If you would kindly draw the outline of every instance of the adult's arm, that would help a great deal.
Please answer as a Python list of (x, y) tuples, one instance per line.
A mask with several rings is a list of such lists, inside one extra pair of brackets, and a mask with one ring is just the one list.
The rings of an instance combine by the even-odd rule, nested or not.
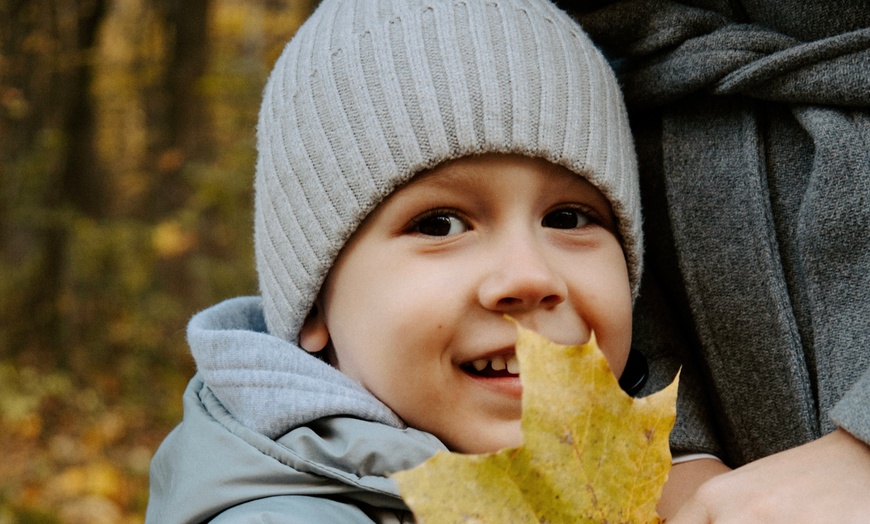
[[(740, 7), (739, 2), (635, 0), (615, 2), (604, 0), (578, 14), (585, 29), (614, 62), (637, 134), (646, 218), (664, 215), (663, 226), (647, 234), (649, 259), (676, 253), (665, 265), (680, 272), (665, 292), (678, 299), (682, 296), (695, 334), (705, 386), (716, 409), (716, 421), (726, 444), (727, 457), (735, 466), (812, 440), (841, 426), (860, 438), (867, 438), (869, 416), (870, 330), (865, 329), (870, 307), (870, 205), (870, 116), (866, 72), (870, 66), (870, 15), (865, 2), (844, 0), (835, 11), (826, 7), (824, 20), (811, 15), (819, 4), (798, 0)], [(650, 186), (664, 196), (649, 205)]]

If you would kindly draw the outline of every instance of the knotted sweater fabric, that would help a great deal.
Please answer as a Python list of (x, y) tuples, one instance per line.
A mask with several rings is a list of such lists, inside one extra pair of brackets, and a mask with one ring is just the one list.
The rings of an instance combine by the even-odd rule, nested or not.
[[(584, 28), (615, 65), (628, 104), (639, 155), (647, 247), (648, 280), (661, 283), (664, 292), (639, 298), (638, 314), (672, 307), (680, 330), (691, 339), (683, 357), (690, 366), (696, 359), (705, 385), (702, 391), (684, 391), (680, 403), (686, 411), (706, 413), (719, 429), (725, 459), (734, 466), (813, 440), (839, 426), (870, 444), (870, 94), (870, 6), (866, 0), (819, 3), (802, 0), (745, 2), (636, 0), (612, 2), (606, 0), (576, 14)], [(684, 416), (671, 437), (675, 449), (717, 451)], [(671, 377), (658, 376), (652, 382), (662, 384)], [(671, 326), (646, 332), (670, 333)], [(639, 317), (639, 325), (657, 321)]]

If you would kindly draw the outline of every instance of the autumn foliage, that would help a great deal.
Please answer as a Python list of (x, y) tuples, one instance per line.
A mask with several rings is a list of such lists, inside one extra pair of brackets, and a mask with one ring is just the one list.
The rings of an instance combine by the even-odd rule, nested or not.
[(39, 0), (0, 0), (0, 444), (0, 522), (78, 523), (141, 522), (147, 500), (147, 472), (150, 458), (163, 436), (180, 420), (180, 396), (193, 368), (183, 335), (188, 317), (202, 308), (227, 297), (256, 293), (251, 218), (255, 123), (262, 88), (271, 65), (315, 2), (283, 0)]

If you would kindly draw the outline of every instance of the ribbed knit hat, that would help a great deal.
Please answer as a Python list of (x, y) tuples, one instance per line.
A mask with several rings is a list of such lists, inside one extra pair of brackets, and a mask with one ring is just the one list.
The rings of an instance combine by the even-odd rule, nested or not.
[(488, 152), (517, 153), (545, 159), (577, 173), (595, 185), (609, 200), (617, 218), (633, 292), (637, 292), (641, 272), (642, 244), (639, 192), (634, 149), (619, 88), (610, 67), (579, 26), (562, 11), (543, 0), (324, 0), (286, 47), (273, 70), (265, 90), (258, 125), (258, 157), (255, 187), (255, 242), (257, 269), (269, 333), (294, 342), (340, 249), (369, 213), (388, 195), (420, 171), (457, 157)]

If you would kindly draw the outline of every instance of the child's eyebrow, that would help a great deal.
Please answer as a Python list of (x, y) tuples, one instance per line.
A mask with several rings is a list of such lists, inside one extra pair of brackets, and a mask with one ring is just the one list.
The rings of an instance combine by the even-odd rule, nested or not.
[(464, 190), (469, 189), (474, 190), (476, 185), (477, 187), (489, 173), (484, 169), (470, 169), (458, 166), (453, 166), (449, 168), (436, 171), (430, 171), (421, 173), (415, 177), (410, 181), (409, 186), (422, 188), (441, 189), (453, 189), (456, 185), (461, 186)]
[(424, 171), (417, 175), (412, 181), (428, 182), (438, 185), (448, 185), (460, 181), (480, 178), (477, 173), (480, 169), (477, 170), (461, 165), (446, 165), (437, 170)]
[[(480, 192), (485, 188), (485, 184), (489, 177), (499, 176), (499, 169), (482, 162), (478, 164), (467, 165), (463, 164), (446, 164), (434, 169), (422, 171), (415, 176), (400, 190), (457, 192), (463, 194)], [(551, 164), (549, 182), (553, 193), (568, 195), (578, 195), (577, 191), (582, 193), (584, 200), (591, 197), (600, 205), (607, 205), (608, 212), (612, 212), (609, 201), (602, 195), (592, 197), (590, 190), (597, 192), (597, 188), (588, 179), (584, 174), (573, 172), (555, 164)]]

